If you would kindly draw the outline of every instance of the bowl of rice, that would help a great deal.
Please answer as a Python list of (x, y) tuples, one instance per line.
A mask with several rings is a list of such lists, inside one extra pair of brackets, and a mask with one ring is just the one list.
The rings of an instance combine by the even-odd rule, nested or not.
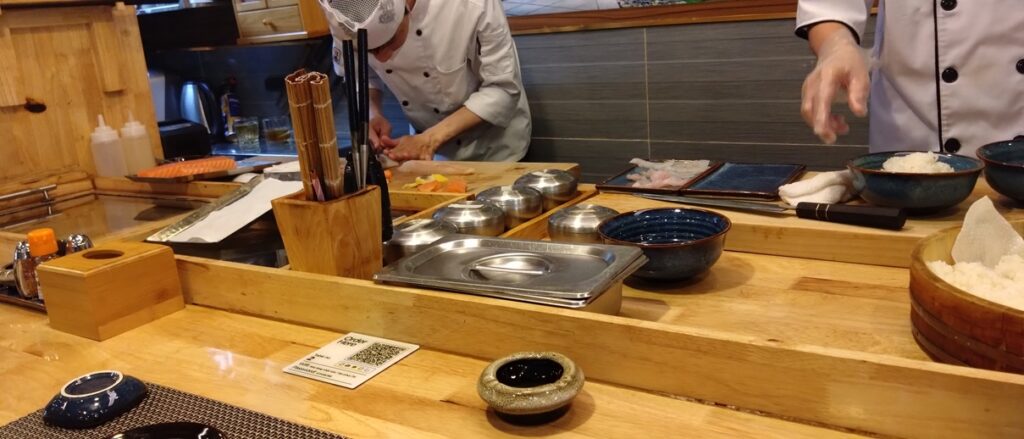
[(948, 153), (918, 152), (884, 152), (860, 156), (848, 162), (847, 166), (853, 173), (855, 186), (861, 190), (860, 196), (869, 203), (879, 206), (905, 208), (910, 215), (917, 215), (933, 213), (958, 205), (970, 195), (984, 166), (980, 160)]
[(988, 183), (995, 191), (1020, 203), (1024, 203), (1024, 137), (1019, 137), (1015, 140), (994, 143), (983, 146), (977, 151), (977, 155), (985, 164), (985, 178)]
[[(1020, 286), (1024, 281), (1024, 257), (1020, 254), (1005, 254), (992, 268), (976, 262), (953, 262), (953, 247), (961, 228), (957, 227), (935, 233), (919, 242), (912, 254), (910, 272), (911, 319), (914, 338), (925, 352), (936, 361), (1015, 373), (1024, 373), (1024, 290)], [(1024, 220), (1009, 223), (1018, 234), (1024, 234)]]

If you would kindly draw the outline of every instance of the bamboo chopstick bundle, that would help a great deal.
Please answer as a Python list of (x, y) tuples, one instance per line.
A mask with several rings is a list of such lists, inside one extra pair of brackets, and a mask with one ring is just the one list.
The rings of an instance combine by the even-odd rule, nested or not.
[(311, 92), (308, 82), (308, 74), (303, 68), (285, 77), (286, 87), (300, 166), (300, 171), (307, 200), (322, 201), (326, 200), (323, 190), (322, 171), (320, 163), (320, 154), (316, 152), (318, 142), (313, 112)]
[(314, 117), (316, 124), (316, 133), (319, 157), (322, 168), (322, 173), (325, 184), (325, 194), (331, 199), (344, 195), (344, 176), (338, 152), (337, 136), (332, 105), (331, 92), (327, 75), (320, 73), (311, 73), (309, 83), (311, 89)]

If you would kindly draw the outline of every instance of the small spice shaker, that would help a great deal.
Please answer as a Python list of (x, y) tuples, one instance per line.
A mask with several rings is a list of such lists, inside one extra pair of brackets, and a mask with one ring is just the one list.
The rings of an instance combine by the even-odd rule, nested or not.
[(92, 248), (93, 244), (91, 240), (87, 235), (81, 234), (71, 234), (65, 241), (65, 254), (71, 254)]
[(13, 264), (16, 278), (17, 288), (22, 297), (31, 299), (38, 297), (38, 285), (36, 281), (35, 273), (36, 261), (31, 257), (29, 245), (27, 241), (20, 241), (15, 248)]
[(36, 267), (42, 263), (59, 257), (58, 251), (59, 249), (57, 240), (53, 229), (49, 228), (43, 228), (30, 231), (27, 235), (29, 247), (29, 253), (34, 263), (32, 270), (32, 279), (36, 289), (36, 294), (40, 300), (45, 300), (43, 294), (42, 290), (39, 285)]

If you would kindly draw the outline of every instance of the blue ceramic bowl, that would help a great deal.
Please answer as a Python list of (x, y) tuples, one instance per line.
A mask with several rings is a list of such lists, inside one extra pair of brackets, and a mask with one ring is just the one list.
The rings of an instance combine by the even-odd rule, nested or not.
[(659, 208), (629, 212), (607, 219), (599, 225), (598, 232), (607, 244), (635, 246), (641, 248), (649, 261), (633, 274), (637, 277), (654, 280), (682, 280), (696, 276), (706, 271), (717, 262), (723, 252), (726, 234), (732, 225), (728, 217), (709, 211), (685, 208)]
[(96, 427), (113, 419), (141, 403), (147, 394), (147, 389), (141, 381), (133, 377), (124, 375), (116, 371), (99, 371), (78, 377), (64, 386), (58, 395), (54, 396), (44, 409), (43, 420), (48, 424), (71, 429), (80, 429)]
[(885, 161), (892, 157), (909, 155), (912, 152), (884, 152), (860, 156), (848, 162), (847, 167), (853, 172), (855, 185), (862, 189), (860, 196), (869, 203), (879, 206), (903, 208), (910, 214), (924, 214), (937, 212), (959, 204), (970, 195), (984, 166), (982, 162), (976, 159), (947, 153), (937, 153), (940, 161), (951, 166), (955, 172), (941, 173), (921, 173), (889, 172), (881, 170)]
[(999, 193), (1020, 203), (1024, 203), (1024, 137), (1019, 137), (1014, 140), (994, 143), (983, 146), (977, 151), (977, 155), (985, 164), (985, 178), (989, 185)]

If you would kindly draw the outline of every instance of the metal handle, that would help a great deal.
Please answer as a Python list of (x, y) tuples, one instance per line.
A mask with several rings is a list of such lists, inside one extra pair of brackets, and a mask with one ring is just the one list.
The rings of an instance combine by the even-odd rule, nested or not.
[(477, 265), (470, 268), (471, 271), (478, 271), (482, 272), (487, 271), (492, 272), (514, 274), (519, 274), (535, 276), (541, 276), (547, 273), (543, 270), (535, 270), (512, 268), (485, 266)]
[(24, 190), (8, 194), (0, 195), (0, 201), (6, 201), (14, 199), (21, 198), (32, 195), (38, 193), (42, 193), (45, 200), (49, 201), (50, 199), (48, 191), (53, 190), (57, 187), (54, 183), (50, 185), (38, 188)]

